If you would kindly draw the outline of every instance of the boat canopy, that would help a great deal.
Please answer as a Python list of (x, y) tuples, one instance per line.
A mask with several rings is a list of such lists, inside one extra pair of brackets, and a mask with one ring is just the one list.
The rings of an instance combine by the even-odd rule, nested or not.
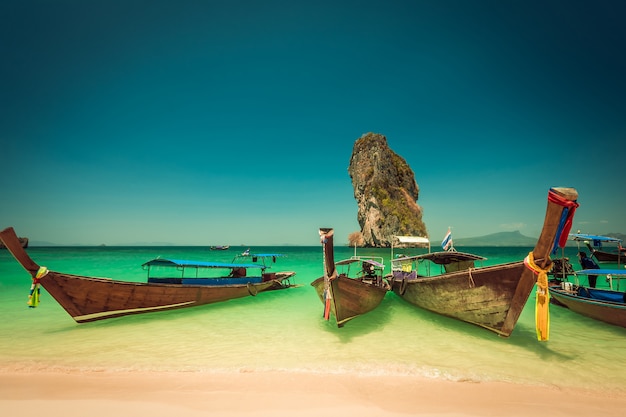
[[(575, 272), (576, 275), (605, 275), (609, 284), (610, 290), (615, 290), (619, 291), (620, 282), (626, 279), (626, 270), (618, 269), (587, 269)], [(613, 281), (617, 281), (617, 288), (613, 289)]]
[(449, 264), (455, 262), (460, 262), (480, 260), (485, 260), (488, 258), (472, 254), (454, 251), (445, 251), (441, 252), (436, 252), (413, 256), (407, 257), (397, 258), (392, 261), (395, 263), (400, 263), (410, 261), (429, 260), (436, 264), (443, 265)]
[(233, 258), (232, 262), (245, 262), (245, 260), (250, 259), (252, 260), (252, 263), (255, 263), (260, 260), (260, 261), (265, 267), (270, 268), (270, 263), (276, 263), (277, 258), (282, 257), (286, 257), (286, 255), (278, 253), (251, 253), (248, 251), (243, 252), (245, 253), (238, 254)]
[(406, 244), (417, 244), (430, 245), (430, 243), (429, 239), (425, 237), (411, 236), (394, 236), (394, 240), (395, 238), (399, 243)]
[(575, 271), (576, 276), (577, 275), (604, 275), (625, 276), (626, 278), (626, 269), (623, 270), (619, 269), (587, 269), (585, 270)]
[(350, 265), (357, 262), (365, 263), (373, 265), (380, 268), (384, 268), (384, 264), (381, 263), (371, 259), (365, 259), (349, 258), (351, 259), (347, 259), (336, 262), (336, 265), (341, 266), (346, 265)]
[(393, 235), (391, 241), (391, 259), (394, 259), (394, 247), (398, 247), (399, 244), (403, 247), (427, 247), (430, 254), (431, 248), (429, 239), (425, 237), (417, 236), (405, 236)]
[(265, 265), (255, 264), (231, 263), (200, 261), (184, 260), (157, 258), (143, 264), (142, 267), (158, 266), (192, 268), (260, 268), (264, 269)]
[(621, 239), (605, 236), (598, 235), (584, 234), (577, 233), (575, 234), (569, 234), (571, 240), (578, 241), (583, 241), (614, 242), (622, 242)]

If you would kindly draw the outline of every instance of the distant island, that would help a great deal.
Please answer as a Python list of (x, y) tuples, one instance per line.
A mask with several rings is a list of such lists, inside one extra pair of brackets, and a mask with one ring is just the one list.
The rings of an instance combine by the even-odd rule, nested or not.
[[(477, 237), (461, 238), (454, 238), (454, 247), (534, 247), (537, 241), (538, 237), (529, 237), (522, 234), (518, 231), (500, 232)], [(83, 245), (79, 244), (61, 245), (55, 243), (43, 241), (29, 241), (28, 246), (44, 247), (59, 246), (80, 246), (93, 247), (97, 246), (101, 247), (118, 246), (160, 246), (164, 247), (177, 246), (186, 246), (165, 242), (135, 242), (126, 244), (118, 245), (98, 244), (100, 245)], [(626, 234), (618, 233), (607, 233), (602, 235), (616, 238), (626, 242)], [(431, 245), (435, 251), (440, 245), (441, 241), (437, 240), (432, 240)], [(270, 246), (310, 246), (306, 245), (282, 244), (284, 245), (267, 245)], [(568, 241), (568, 245), (576, 245), (575, 241)], [(207, 246), (205, 245), (191, 245), (194, 246)], [(344, 244), (348, 246), (352, 246), (348, 243)], [(240, 245), (244, 247), (250, 245)]]
[(491, 246), (514, 247), (518, 246), (525, 247), (533, 247), (536, 243), (538, 238), (529, 237), (521, 234), (518, 230), (511, 232), (499, 232), (479, 237), (463, 238), (454, 238), (454, 246)]
[[(538, 238), (529, 237), (521, 234), (518, 230), (511, 232), (503, 232), (495, 233), (479, 237), (463, 238), (454, 238), (454, 246), (460, 246), (470, 247), (475, 246), (489, 246), (514, 247), (518, 246), (527, 247), (534, 247)], [(620, 239), (626, 242), (626, 235), (619, 233), (608, 233), (601, 235)], [(575, 241), (568, 240), (568, 245), (576, 245)], [(437, 242), (430, 242), (434, 245)]]

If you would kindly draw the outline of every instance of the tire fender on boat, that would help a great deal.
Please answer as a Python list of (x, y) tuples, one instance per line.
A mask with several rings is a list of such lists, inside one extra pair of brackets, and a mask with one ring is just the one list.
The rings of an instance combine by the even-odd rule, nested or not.
[(255, 296), (258, 294), (258, 290), (256, 286), (255, 286), (250, 282), (247, 283), (247, 288), (249, 293), (251, 296)]

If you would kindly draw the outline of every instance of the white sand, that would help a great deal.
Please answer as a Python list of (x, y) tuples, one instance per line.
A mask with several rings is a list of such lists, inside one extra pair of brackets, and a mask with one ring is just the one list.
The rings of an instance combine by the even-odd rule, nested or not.
[(534, 415), (623, 417), (626, 412), (626, 392), (623, 396), (554, 388), (541, 388), (503, 383), (451, 382), (411, 377), (385, 377), (267, 372), (229, 373), (149, 373), (145, 372), (35, 373), (0, 373), (0, 416), (12, 417), (40, 415), (47, 417), (110, 417), (139, 416), (145, 417), (252, 416), (292, 417), (297, 416), (343, 416), (376, 417), (413, 415), (426, 416), (529, 416)]

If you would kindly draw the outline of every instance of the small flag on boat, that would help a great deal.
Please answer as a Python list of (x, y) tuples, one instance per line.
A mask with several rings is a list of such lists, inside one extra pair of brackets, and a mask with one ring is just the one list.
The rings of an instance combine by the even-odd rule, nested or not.
[(453, 244), (450, 227), (448, 230), (443, 240), (441, 245), (444, 250), (448, 250)]

